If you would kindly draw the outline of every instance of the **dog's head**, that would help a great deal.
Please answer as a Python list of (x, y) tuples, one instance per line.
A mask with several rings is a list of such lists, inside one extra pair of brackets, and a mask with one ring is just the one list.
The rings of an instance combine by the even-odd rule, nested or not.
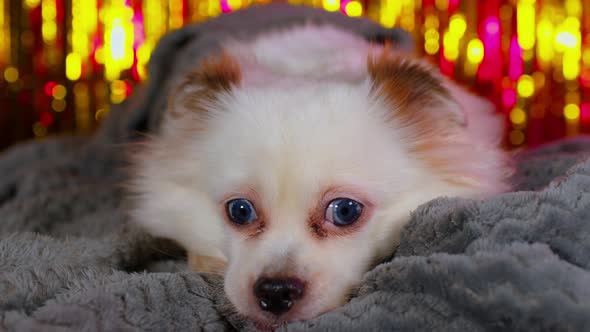
[(342, 304), (369, 268), (391, 254), (398, 242), (401, 229), (415, 207), (435, 197), (447, 195), (472, 196), (501, 190), (505, 172), (503, 156), (491, 143), (470, 132), (465, 119), (465, 108), (488, 107), (477, 98), (465, 94), (460, 102), (454, 97), (462, 92), (447, 83), (427, 65), (382, 50), (368, 57), (364, 76), (356, 80), (340, 81), (318, 80), (284, 82), (279, 86), (246, 85), (239, 62), (227, 55), (212, 58), (188, 76), (172, 99), (159, 137), (151, 142), (139, 159), (135, 188), (140, 194), (134, 214), (138, 220), (155, 234), (176, 239), (192, 253), (226, 260), (225, 291), (240, 313), (265, 324), (307, 319)]

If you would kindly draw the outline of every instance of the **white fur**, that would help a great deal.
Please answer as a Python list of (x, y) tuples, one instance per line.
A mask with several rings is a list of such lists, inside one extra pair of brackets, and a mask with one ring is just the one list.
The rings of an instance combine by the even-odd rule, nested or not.
[[(372, 46), (360, 38), (333, 28), (307, 27), (270, 33), (250, 43), (228, 42), (225, 49), (239, 60), (244, 75), (242, 85), (209, 106), (206, 131), (186, 134), (187, 122), (195, 121), (188, 112), (182, 119), (166, 118), (161, 133), (138, 158), (138, 175), (132, 184), (139, 194), (133, 213), (134, 219), (156, 235), (176, 239), (193, 254), (219, 257), (229, 262), (225, 277), (225, 290), (239, 312), (256, 320), (270, 322), (273, 318), (258, 309), (251, 287), (260, 275), (289, 271), (308, 283), (305, 296), (283, 320), (307, 319), (341, 304), (349, 291), (375, 262), (389, 255), (398, 244), (401, 229), (417, 206), (439, 196), (457, 196), (472, 197), (493, 193), (503, 188), (502, 154), (488, 142), (491, 135), (471, 135), (469, 129), (456, 141), (481, 146), (466, 152), (457, 162), (485, 172), (475, 172), (479, 177), (470, 188), (450, 183), (420, 159), (407, 152), (411, 133), (402, 124), (385, 120), (392, 109), (370, 94), (371, 83), (366, 68), (367, 56)], [(371, 198), (374, 205), (372, 217), (357, 232), (343, 236), (318, 239), (312, 235), (307, 221), (311, 209), (315, 207), (326, 189), (332, 186), (355, 186)], [(256, 189), (268, 220), (265, 230), (258, 237), (250, 238), (230, 227), (222, 207), (226, 194), (241, 190), (245, 186)], [(468, 122), (483, 126), (476, 112), (470, 112)], [(461, 103), (467, 108), (482, 101), (467, 94), (473, 100)]]

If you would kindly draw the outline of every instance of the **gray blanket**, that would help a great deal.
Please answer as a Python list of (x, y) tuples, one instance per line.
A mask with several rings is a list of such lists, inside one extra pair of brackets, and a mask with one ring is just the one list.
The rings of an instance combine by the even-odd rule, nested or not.
[[(254, 329), (233, 311), (222, 291), (220, 276), (193, 273), (187, 270), (183, 250), (168, 240), (152, 238), (128, 223), (121, 184), (126, 178), (125, 150), (129, 143), (156, 130), (169, 88), (182, 73), (199, 58), (216, 47), (216, 41), (227, 35), (249, 36), (272, 26), (301, 23), (306, 20), (338, 24), (378, 41), (390, 39), (400, 47), (412, 48), (410, 39), (402, 31), (383, 29), (372, 23), (309, 9), (275, 5), (269, 8), (251, 9), (177, 31), (164, 38), (151, 59), (149, 83), (124, 104), (116, 107), (100, 131), (93, 137), (61, 138), (14, 147), (0, 155), (0, 331), (130, 331), (221, 330)], [(590, 331), (590, 159), (590, 138), (576, 138), (517, 155), (518, 171), (514, 178), (514, 191), (483, 201), (441, 198), (425, 204), (413, 212), (411, 221), (404, 231), (400, 246), (390, 259), (366, 274), (361, 286), (348, 304), (310, 321), (290, 324), (284, 328), (294, 331), (426, 330), (461, 331), (503, 330), (516, 331)]]

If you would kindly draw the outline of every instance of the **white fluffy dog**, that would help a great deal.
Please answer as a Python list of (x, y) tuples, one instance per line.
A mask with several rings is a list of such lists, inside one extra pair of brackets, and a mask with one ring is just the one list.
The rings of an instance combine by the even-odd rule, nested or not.
[(506, 156), (498, 147), (503, 122), (493, 115), (491, 105), (451, 83), (425, 62), (397, 52), (388, 46), (375, 45), (356, 35), (333, 27), (309, 25), (266, 33), (251, 41), (225, 40), (220, 52), (210, 56), (190, 73), (172, 95), (160, 131), (136, 158), (136, 173), (131, 185), (135, 194), (132, 218), (155, 235), (174, 239), (187, 249), (190, 265), (200, 272), (224, 272), (226, 293), (238, 312), (266, 327), (290, 321), (308, 319), (342, 304), (366, 271), (391, 254), (398, 244), (401, 230), (417, 206), (439, 196), (480, 197), (506, 190), (505, 180), (510, 170)]

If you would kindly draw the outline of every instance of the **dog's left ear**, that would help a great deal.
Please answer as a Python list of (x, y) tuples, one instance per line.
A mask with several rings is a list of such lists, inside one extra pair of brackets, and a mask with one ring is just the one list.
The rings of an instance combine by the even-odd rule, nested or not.
[(481, 187), (490, 192), (501, 190), (502, 182), (509, 170), (504, 155), (496, 148), (502, 137), (503, 129), (503, 118), (494, 113), (494, 106), (482, 98), (471, 94), (441, 75), (436, 67), (389, 49), (381, 49), (379, 53), (368, 56), (368, 70), (372, 85), (372, 94), (379, 100), (385, 103), (387, 120), (401, 130), (402, 138), (408, 145), (409, 151), (422, 160), (446, 181), (455, 185), (474, 188)]
[(465, 130), (475, 141), (484, 142), (495, 145), (501, 141), (504, 129), (502, 117), (495, 113), (495, 108), (493, 104), (485, 99), (469, 92), (450, 80), (442, 76), (437, 68), (421, 60), (412, 59), (409, 55), (386, 47), (368, 56), (368, 71), (372, 81), (372, 92), (379, 98), (385, 100), (391, 110), (388, 116), (399, 119), (404, 125), (413, 126), (418, 135), (435, 135), (442, 136), (451, 135), (458, 130)]
[(441, 76), (436, 69), (424, 62), (410, 58), (408, 55), (399, 53), (387, 47), (381, 49), (376, 53), (369, 54), (367, 67), (372, 83), (372, 91), (378, 98), (382, 98), (391, 108), (391, 116), (401, 118), (406, 122), (420, 122), (426, 119), (441, 121), (448, 125), (461, 126), (466, 125), (466, 117), (462, 106), (454, 97)]

